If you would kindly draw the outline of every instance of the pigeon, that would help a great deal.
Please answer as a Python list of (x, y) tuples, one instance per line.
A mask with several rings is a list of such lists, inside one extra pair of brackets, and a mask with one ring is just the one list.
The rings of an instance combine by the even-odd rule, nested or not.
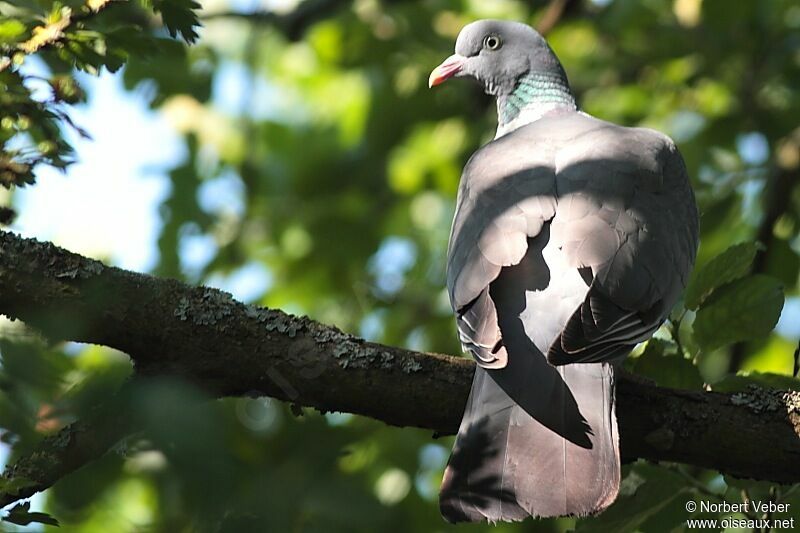
[(620, 457), (614, 392), (619, 363), (639, 343), (647, 340), (664, 322), (686, 286), (698, 247), (698, 211), (682, 157), (670, 137), (651, 129), (618, 126), (579, 111), (563, 67), (543, 37), (527, 25), (511, 21), (483, 20), (465, 26), (457, 38), (454, 54), (433, 70), (428, 81), (431, 88), (453, 77), (472, 77), (497, 101), (498, 126), (495, 138), (472, 155), (462, 173), (448, 249), (447, 284), (461, 345), (477, 362), (472, 387), (440, 490), (440, 510), (446, 521), (518, 521), (529, 517), (586, 516), (600, 513), (616, 500), (620, 482)]

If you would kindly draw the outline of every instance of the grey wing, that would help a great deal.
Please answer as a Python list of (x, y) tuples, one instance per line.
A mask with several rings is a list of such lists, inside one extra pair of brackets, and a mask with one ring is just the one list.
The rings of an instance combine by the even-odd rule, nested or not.
[(553, 237), (566, 253), (575, 268), (591, 268), (592, 281), (584, 301), (575, 311), (548, 351), (548, 360), (553, 364), (607, 361), (626, 355), (634, 345), (647, 339), (664, 321), (685, 286), (696, 255), (698, 240), (698, 219), (695, 201), (682, 158), (670, 139), (654, 131), (610, 126), (589, 133), (560, 151), (556, 158), (556, 165), (559, 206), (552, 224)]
[[(465, 350), (470, 352), (478, 364), (486, 368), (503, 368), (507, 363), (508, 355), (502, 344), (495, 306), (489, 294), (489, 285), (499, 274), (502, 267), (518, 264), (527, 251), (527, 239), (539, 233), (545, 222), (555, 215), (555, 176), (551, 165), (504, 158), (504, 143), (493, 143), (475, 154), (466, 167), (462, 177), (448, 251), (447, 280), (451, 302), (456, 315), (456, 321), (460, 340)], [(504, 161), (506, 165), (498, 166), (497, 161)]]

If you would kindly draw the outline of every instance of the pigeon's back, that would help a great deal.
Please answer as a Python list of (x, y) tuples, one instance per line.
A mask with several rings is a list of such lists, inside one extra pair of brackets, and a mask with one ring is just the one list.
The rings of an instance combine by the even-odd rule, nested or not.
[(528, 516), (590, 515), (605, 509), (617, 496), (620, 473), (617, 424), (614, 408), (614, 365), (637, 343), (647, 339), (662, 324), (686, 283), (697, 248), (697, 212), (682, 159), (669, 138), (651, 130), (619, 127), (575, 111), (552, 114), (493, 141), (474, 154), (463, 173), (448, 254), (448, 286), (462, 344), (478, 363), (472, 389), (442, 486), (440, 502), (443, 515), (450, 521), (519, 520)]

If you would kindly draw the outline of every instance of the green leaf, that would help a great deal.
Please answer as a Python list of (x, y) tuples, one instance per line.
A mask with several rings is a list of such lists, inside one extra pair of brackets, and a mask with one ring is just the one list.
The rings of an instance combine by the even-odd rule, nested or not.
[(8, 44), (17, 42), (17, 38), (25, 34), (26, 30), (26, 26), (18, 20), (14, 19), (10, 19), (0, 23), (0, 43)]
[(731, 343), (764, 337), (771, 332), (777, 322), (784, 303), (784, 297), (781, 283), (774, 278), (764, 275), (755, 275), (732, 282), (714, 291), (713, 295), (704, 302), (697, 312), (693, 327), (695, 340), (705, 350), (713, 350)]
[(110, 47), (106, 35), (100, 32), (87, 30), (81, 30), (69, 33), (67, 44), (59, 53), (65, 61), (73, 61), (75, 66), (92, 74), (96, 74), (100, 67), (104, 66), (111, 72), (115, 72), (123, 65), (127, 55), (124, 49), (117, 47)]
[(54, 98), (58, 101), (64, 102), (70, 104), (85, 102), (86, 95), (77, 80), (69, 74), (59, 74), (52, 77), (49, 83), (52, 89)]
[(785, 375), (752, 371), (748, 372), (740, 372), (735, 375), (730, 375), (713, 384), (713, 390), (721, 392), (733, 392), (746, 390), (753, 385), (764, 388), (782, 390), (789, 390), (800, 391), (800, 379)]
[(724, 252), (716, 257), (700, 269), (691, 281), (686, 293), (685, 305), (689, 309), (696, 310), (715, 289), (746, 275), (755, 255), (761, 247), (758, 243), (747, 242), (737, 244), (730, 247)]
[(193, 0), (153, 0), (153, 6), (154, 10), (161, 13), (164, 24), (167, 28), (171, 36), (174, 37), (180, 34), (185, 41), (192, 43), (197, 39), (198, 35), (195, 31), (195, 27), (200, 25), (199, 19), (194, 11), (202, 6)]
[(726, 485), (728, 486), (728, 494), (725, 495), (730, 499), (740, 498), (742, 490), (746, 490), (751, 500), (768, 501), (771, 497), (771, 491), (776, 485), (774, 482), (749, 479), (742, 479), (729, 475), (724, 475), (723, 477)]
[(150, 58), (159, 52), (158, 42), (156, 38), (137, 27), (131, 26), (117, 28), (104, 33), (106, 42), (108, 49), (112, 51), (121, 57), (134, 56), (139, 59), (143, 59)]
[(673, 499), (680, 494), (685, 483), (681, 477), (666, 469), (638, 462), (623, 479), (620, 489), (620, 497), (605, 511), (596, 517), (583, 519), (577, 523), (576, 531), (581, 533), (614, 531), (619, 532), (637, 531), (640, 525), (667, 507)]
[(766, 253), (764, 273), (774, 276), (788, 287), (793, 286), (797, 280), (800, 269), (800, 258), (792, 248), (789, 240), (775, 237), (770, 243), (769, 249)]
[[(681, 531), (686, 522), (687, 518), (700, 519), (713, 519), (718, 517), (715, 515), (704, 515), (704, 513), (695, 513), (691, 514), (686, 511), (686, 503), (691, 500), (694, 501), (694, 497), (687, 493), (686, 496), (679, 498), (673, 498), (664, 506), (660, 510), (649, 517), (637, 528), (637, 531), (652, 533), (672, 533), (677, 531)], [(722, 527), (715, 529), (708, 528), (701, 530), (705, 533), (712, 531), (720, 531)]]
[(3, 521), (23, 526), (33, 523), (40, 523), (59, 527), (59, 522), (55, 518), (48, 514), (40, 512), (30, 512), (30, 502), (25, 502), (17, 505), (10, 510), (9, 514), (3, 517)]
[(199, 101), (204, 102), (211, 96), (211, 71), (204, 71), (193, 67), (199, 62), (216, 65), (218, 60), (209, 50), (201, 48), (194, 48), (190, 58), (186, 47), (179, 42), (171, 39), (158, 39), (153, 42), (153, 56), (157, 56), (157, 60), (148, 60), (141, 55), (131, 56), (131, 60), (124, 70), (124, 78), (126, 86), (131, 89), (144, 80), (152, 80), (156, 85), (158, 90), (151, 105), (156, 106), (162, 104), (164, 100), (176, 94), (189, 94)]
[(635, 360), (633, 371), (637, 374), (651, 379), (661, 386), (683, 389), (702, 389), (703, 381), (697, 368), (692, 362), (678, 353), (674, 344), (664, 340), (655, 338), (648, 341), (645, 351)]

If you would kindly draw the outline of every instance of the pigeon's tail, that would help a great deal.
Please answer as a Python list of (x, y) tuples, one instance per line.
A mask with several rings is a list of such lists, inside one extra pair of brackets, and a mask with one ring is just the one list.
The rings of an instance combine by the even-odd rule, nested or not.
[(445, 471), (440, 494), (440, 507), (443, 517), (450, 522), (471, 521), (518, 521), (527, 517), (584, 516), (600, 512), (613, 502), (619, 490), (620, 470), (617, 423), (614, 406), (614, 367), (607, 363), (573, 364), (555, 368), (547, 364), (541, 354), (530, 353), (529, 357), (512, 358), (507, 367), (496, 371), (477, 368), (468, 402), (451, 457)]

